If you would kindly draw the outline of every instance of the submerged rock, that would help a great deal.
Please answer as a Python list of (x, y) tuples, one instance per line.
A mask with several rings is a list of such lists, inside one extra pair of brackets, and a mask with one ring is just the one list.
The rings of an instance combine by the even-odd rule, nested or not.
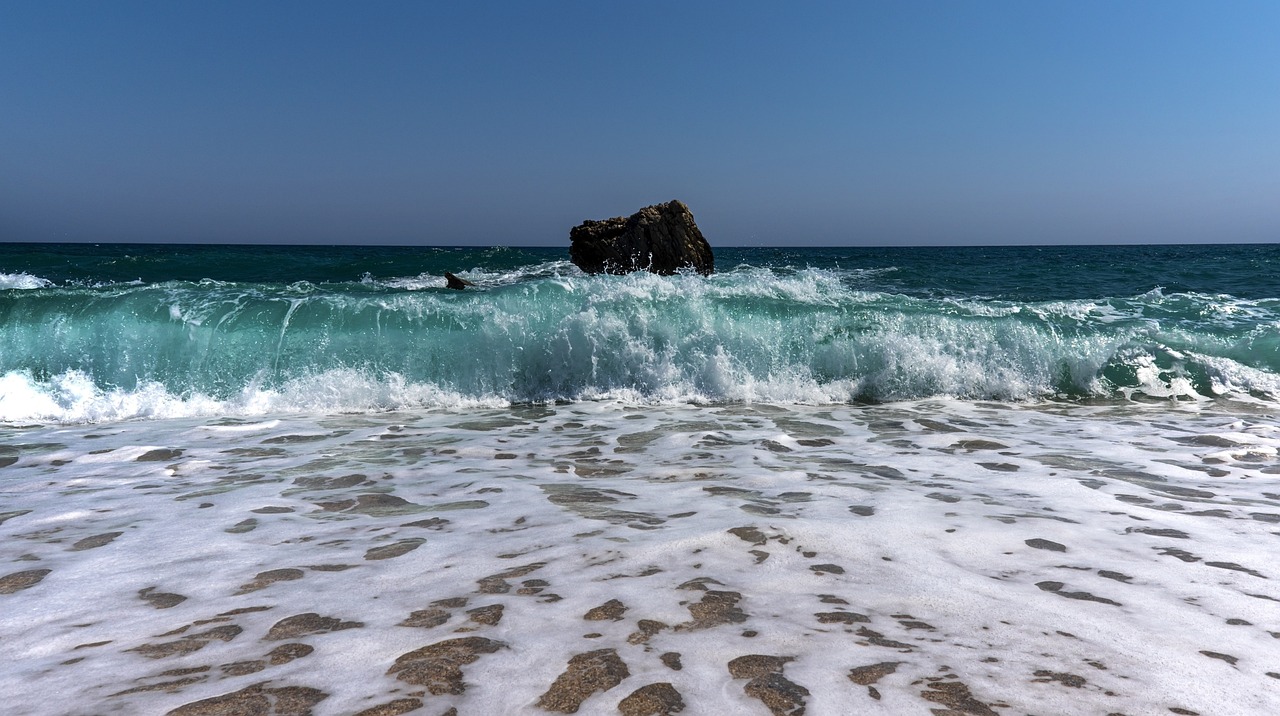
[(617, 217), (601, 221), (587, 220), (570, 231), (570, 256), (573, 263), (588, 273), (605, 273), (622, 274), (643, 269), (661, 275), (670, 275), (682, 268), (689, 267), (704, 275), (714, 273), (714, 258), (710, 247), (698, 227), (689, 208), (677, 199), (666, 203), (646, 207), (629, 217)]
[(328, 697), (326, 693), (314, 688), (299, 686), (289, 686), (269, 689), (266, 684), (256, 684), (241, 690), (186, 704), (168, 712), (167, 716), (309, 716), (313, 713), (311, 708)]
[(505, 647), (505, 643), (480, 637), (468, 637), (445, 640), (399, 656), (387, 673), (404, 682), (425, 687), (433, 695), (462, 694), (466, 689), (462, 667), (478, 660), (481, 655), (491, 654)]
[(630, 676), (629, 669), (613, 649), (603, 649), (574, 655), (569, 661), (566, 669), (540, 698), (538, 704), (542, 709), (563, 713), (576, 713), (583, 702), (597, 691), (608, 691)]

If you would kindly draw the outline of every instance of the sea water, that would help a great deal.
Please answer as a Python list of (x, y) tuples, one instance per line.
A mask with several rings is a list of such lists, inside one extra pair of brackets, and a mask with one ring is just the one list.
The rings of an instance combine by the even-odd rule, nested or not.
[[(464, 249), (7, 245), (0, 247), (0, 686), (13, 714), (405, 713), (662, 713), (683, 702), (685, 713), (1041, 713), (1265, 713), (1280, 711), (1280, 421), (1280, 249), (1271, 246), (951, 249), (720, 249), (714, 276), (583, 276), (558, 249)], [(444, 270), (478, 284), (463, 292), (444, 289)]]

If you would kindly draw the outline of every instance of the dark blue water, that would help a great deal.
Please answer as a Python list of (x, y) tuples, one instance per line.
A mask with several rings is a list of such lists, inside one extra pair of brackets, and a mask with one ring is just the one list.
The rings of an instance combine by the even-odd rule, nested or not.
[[(722, 272), (743, 265), (783, 270), (802, 268), (841, 269), (892, 269), (878, 276), (872, 288), (919, 296), (980, 296), (1032, 301), (1135, 296), (1159, 287), (1166, 292), (1224, 293), (1239, 298), (1272, 298), (1280, 296), (1280, 245), (1255, 244), (1249, 245), (869, 248), (723, 248), (716, 251), (717, 265)], [(477, 269), (489, 272), (513, 271), (528, 266), (567, 259), (567, 248), (335, 247), (176, 245), (0, 244), (0, 273), (25, 273), (63, 284), (216, 280), (249, 283), (332, 283), (357, 282), (366, 276), (381, 279)]]

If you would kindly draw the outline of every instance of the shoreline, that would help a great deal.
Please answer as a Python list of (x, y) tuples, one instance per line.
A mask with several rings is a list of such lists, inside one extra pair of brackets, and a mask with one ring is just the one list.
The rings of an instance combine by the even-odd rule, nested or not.
[(500, 410), (152, 421), (23, 429), (14, 463), (0, 469), (0, 582), (1, 685), (18, 713), (214, 713), (234, 702), (298, 705), (299, 713), (557, 713), (578, 706), (581, 713), (662, 713), (679, 699), (688, 712), (767, 713), (804, 704), (808, 714), (1008, 711), (1257, 713), (1279, 708), (1280, 641), (1270, 557), (1280, 515), (1280, 433), (1269, 420), (1212, 410), (916, 401), (874, 406), (618, 406), (591, 404)]

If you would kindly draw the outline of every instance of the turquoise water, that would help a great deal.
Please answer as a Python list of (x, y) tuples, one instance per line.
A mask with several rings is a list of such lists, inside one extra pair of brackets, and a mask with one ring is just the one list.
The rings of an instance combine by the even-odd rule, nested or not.
[[(976, 400), (1121, 400), (1234, 398), (1272, 403), (1280, 399), (1280, 249), (1269, 245), (1108, 247), (717, 249), (714, 276), (585, 276), (567, 261), (567, 249), (48, 245), (0, 245), (0, 420), (90, 421), (149, 416), (370, 410), (549, 401), (613, 400), (646, 404), (749, 401), (824, 404), (945, 396)], [(444, 289), (443, 271), (452, 271), (478, 285), (465, 293)]]

